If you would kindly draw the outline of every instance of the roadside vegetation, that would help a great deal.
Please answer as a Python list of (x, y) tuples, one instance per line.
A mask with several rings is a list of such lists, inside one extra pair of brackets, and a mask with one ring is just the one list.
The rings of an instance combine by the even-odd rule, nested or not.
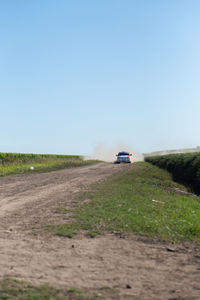
[(65, 300), (94, 300), (100, 298), (98, 294), (89, 295), (83, 291), (75, 288), (69, 289), (67, 290), (57, 289), (50, 286), (46, 285), (35, 286), (29, 283), (10, 278), (7, 278), (0, 282), (0, 299), (9, 300)]
[(165, 169), (170, 172), (173, 176), (173, 179), (178, 182), (182, 183), (187, 186), (191, 188), (192, 191), (199, 195), (200, 193), (200, 152), (195, 152), (197, 153), (174, 154), (159, 156), (146, 157), (145, 160), (161, 168)]
[(10, 153), (0, 153), (0, 176), (4, 176), (14, 174), (19, 174), (29, 172), (46, 172), (61, 169), (88, 165), (100, 162), (95, 160), (84, 160), (83, 157), (76, 155), (60, 155), (38, 154), (32, 154)]
[[(106, 231), (117, 233), (134, 233), (174, 241), (187, 240), (200, 241), (200, 198), (193, 194), (188, 193), (185, 187), (173, 181), (171, 174), (164, 170), (145, 162), (140, 162), (135, 164), (131, 170), (111, 177), (103, 183), (94, 186), (93, 192), (82, 195), (82, 199), (76, 202), (80, 204), (71, 211), (62, 211), (68, 216), (66, 224), (63, 224), (51, 227), (57, 235), (61, 236), (72, 237), (81, 230), (85, 232), (89, 236), (93, 237)], [(81, 205), (82, 200), (90, 198), (89, 203)]]

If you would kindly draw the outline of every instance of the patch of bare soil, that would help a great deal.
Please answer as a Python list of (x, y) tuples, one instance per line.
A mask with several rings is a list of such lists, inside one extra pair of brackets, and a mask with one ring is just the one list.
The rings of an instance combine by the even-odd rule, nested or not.
[(57, 287), (87, 289), (101, 293), (108, 299), (200, 299), (200, 248), (199, 244), (191, 243), (172, 245), (153, 239), (131, 235), (118, 236), (113, 234), (106, 234), (93, 239), (80, 235), (72, 239), (53, 236), (49, 234), (45, 235), (34, 229), (46, 224), (55, 224), (65, 222), (66, 215), (59, 212), (59, 208), (70, 208), (76, 205), (75, 200), (77, 194), (89, 189), (92, 183), (105, 180), (108, 176), (134, 166), (106, 164), (93, 165), (93, 166), (57, 171), (48, 173), (11, 176), (0, 178), (0, 278), (7, 276), (29, 281), (35, 284), (47, 284)]

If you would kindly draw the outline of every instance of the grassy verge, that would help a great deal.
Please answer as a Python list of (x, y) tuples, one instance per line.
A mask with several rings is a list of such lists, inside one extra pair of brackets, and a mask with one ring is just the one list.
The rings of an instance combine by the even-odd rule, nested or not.
[[(94, 160), (83, 160), (82, 158), (76, 157), (78, 158), (58, 158), (46, 159), (40, 162), (35, 161), (24, 163), (17, 163), (13, 162), (13, 164), (4, 165), (0, 166), (0, 176), (5, 176), (15, 174), (20, 174), (30, 172), (32, 173), (37, 172), (47, 172), (55, 170), (68, 168), (75, 167), (84, 166), (97, 163), (100, 161)], [(32, 165), (34, 168), (34, 170), (31, 170)]]
[(88, 295), (83, 291), (75, 288), (67, 290), (56, 289), (52, 287), (47, 285), (35, 286), (29, 283), (9, 278), (7, 278), (0, 282), (0, 299), (9, 300), (65, 300), (93, 300), (101, 298), (96, 294), (92, 295)]
[(171, 175), (166, 171), (147, 163), (137, 163), (133, 169), (123, 174), (113, 176), (104, 183), (95, 187), (93, 192), (85, 197), (92, 199), (89, 203), (79, 206), (73, 210), (73, 214), (66, 224), (59, 225), (54, 229), (58, 235), (63, 236), (71, 237), (80, 230), (85, 230), (89, 235), (93, 237), (105, 231), (118, 232), (132, 232), (143, 235), (176, 241), (183, 240), (189, 240), (200, 241), (200, 198), (194, 195), (184, 194), (185, 187), (174, 182)]

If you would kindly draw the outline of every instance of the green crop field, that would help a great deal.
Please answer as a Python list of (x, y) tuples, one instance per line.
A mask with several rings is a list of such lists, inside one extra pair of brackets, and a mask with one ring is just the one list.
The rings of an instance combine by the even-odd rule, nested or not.
[(82, 157), (77, 155), (64, 155), (46, 154), (33, 154), (15, 153), (1, 153), (0, 151), (0, 165), (4, 165), (2, 166), (20, 163), (38, 162), (47, 161), (45, 160), (62, 159), (82, 159)]
[(191, 190), (198, 194), (200, 194), (200, 152), (195, 152), (197, 153), (174, 154), (159, 156), (146, 157), (145, 160), (146, 161), (161, 168), (165, 169), (170, 172), (173, 176), (173, 179), (178, 182), (182, 183), (191, 188)]
[(14, 174), (19, 174), (29, 172), (44, 172), (49, 171), (66, 168), (75, 167), (93, 164), (99, 162), (96, 160), (84, 160), (83, 156), (73, 155), (65, 155), (43, 154), (35, 154), (13, 153), (0, 153), (0, 176), (4, 176)]

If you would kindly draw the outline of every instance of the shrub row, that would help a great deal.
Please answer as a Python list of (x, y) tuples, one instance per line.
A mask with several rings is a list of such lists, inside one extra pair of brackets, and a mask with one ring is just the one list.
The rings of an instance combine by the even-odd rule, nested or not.
[(195, 153), (175, 154), (160, 156), (145, 157), (145, 161), (164, 169), (168, 170), (173, 175), (173, 179), (178, 182), (182, 183), (190, 187), (195, 193), (199, 195), (200, 193), (200, 152)]
[(0, 151), (0, 164), (2, 165), (6, 165), (22, 163), (37, 162), (41, 162), (46, 160), (59, 159), (73, 159), (82, 160), (82, 157), (77, 155), (70, 155), (44, 154), (33, 154), (15, 153), (1, 153)]

